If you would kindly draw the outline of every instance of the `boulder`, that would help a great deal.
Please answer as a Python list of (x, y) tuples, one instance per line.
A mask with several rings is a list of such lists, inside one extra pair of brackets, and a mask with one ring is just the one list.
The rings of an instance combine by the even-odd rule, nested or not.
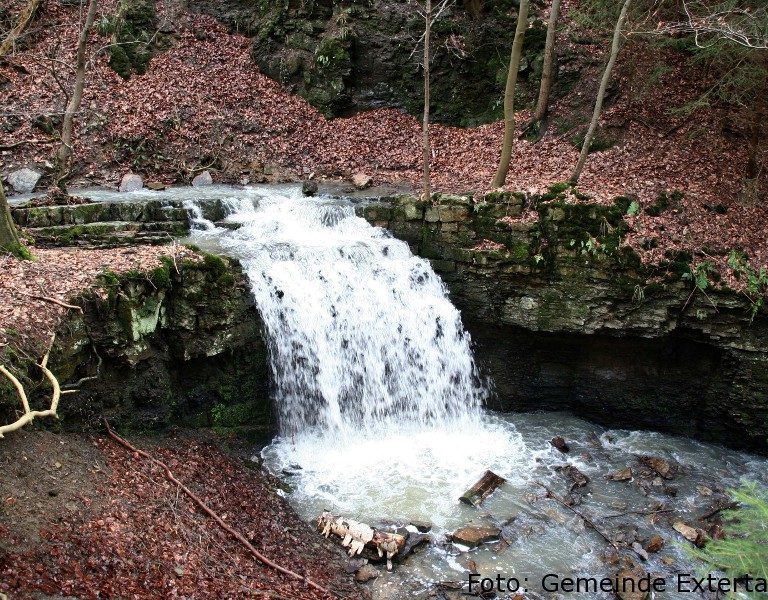
[(302, 193), (306, 196), (315, 196), (318, 191), (318, 186), (317, 181), (307, 180), (302, 183)]
[(364, 173), (358, 173), (353, 176), (352, 181), (353, 185), (359, 190), (363, 190), (366, 189), (372, 185), (372, 177)]
[(126, 173), (122, 178), (119, 187), (119, 192), (131, 192), (141, 190), (144, 186), (143, 180), (141, 176), (133, 173)]
[(450, 535), (451, 541), (473, 548), (481, 544), (498, 539), (500, 532), (499, 528), (488, 526), (467, 526), (459, 529)]
[(213, 184), (213, 180), (210, 172), (207, 170), (199, 174), (194, 177), (192, 181), (192, 187), (201, 187), (211, 185)]
[(633, 475), (632, 471), (630, 467), (626, 467), (608, 475), (605, 477), (609, 480), (623, 482), (632, 480)]
[(12, 172), (7, 179), (11, 187), (13, 187), (14, 191), (21, 194), (33, 192), (42, 175), (43, 174), (38, 171), (26, 167)]
[(556, 436), (549, 442), (552, 446), (561, 452), (565, 453), (569, 452), (570, 449), (564, 438), (560, 436)]
[(146, 185), (147, 188), (154, 191), (160, 191), (164, 190), (168, 187), (167, 186), (161, 182), (155, 181), (151, 181), (153, 182), (148, 182)]
[(646, 542), (645, 547), (646, 552), (651, 553), (655, 553), (660, 551), (664, 546), (664, 539), (658, 534), (654, 535)]
[(360, 583), (364, 583), (376, 578), (380, 576), (381, 572), (370, 564), (365, 564), (357, 570), (355, 576), (355, 580)]

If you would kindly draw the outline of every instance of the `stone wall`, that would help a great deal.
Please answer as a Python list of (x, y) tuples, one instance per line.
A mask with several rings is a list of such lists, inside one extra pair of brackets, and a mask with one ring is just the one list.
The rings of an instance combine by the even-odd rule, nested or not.
[[(568, 410), (608, 425), (628, 428), (645, 427), (723, 442), (735, 447), (768, 450), (768, 317), (763, 309), (752, 318), (752, 304), (744, 295), (712, 285), (705, 294), (696, 291), (690, 280), (689, 256), (671, 253), (663, 264), (654, 268), (643, 267), (635, 253), (622, 246), (628, 199), (619, 198), (613, 206), (567, 202), (562, 188), (555, 188), (548, 194), (531, 198), (520, 194), (490, 194), (480, 198), (440, 195), (434, 205), (406, 196), (360, 206), (359, 213), (410, 244), (414, 252), (429, 259), (446, 284), (454, 303), (459, 307), (476, 344), (478, 360), (495, 382), (494, 408), (505, 410)], [(534, 208), (533, 217), (521, 218), (525, 203)]]

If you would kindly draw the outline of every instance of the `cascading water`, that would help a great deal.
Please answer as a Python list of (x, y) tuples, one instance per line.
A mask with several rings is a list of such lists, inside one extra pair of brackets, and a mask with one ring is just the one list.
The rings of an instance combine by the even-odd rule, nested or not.
[(484, 391), (478, 379), (468, 339), (458, 313), (447, 298), (443, 284), (426, 261), (412, 255), (407, 245), (355, 216), (353, 206), (310, 199), (264, 198), (242, 227), (224, 239), (224, 244), (242, 256), (257, 306), (266, 326), (271, 348), (271, 362), (283, 435), (302, 434), (313, 428), (337, 435), (359, 437), (363, 431), (379, 434), (392, 427), (442, 425), (476, 419)]

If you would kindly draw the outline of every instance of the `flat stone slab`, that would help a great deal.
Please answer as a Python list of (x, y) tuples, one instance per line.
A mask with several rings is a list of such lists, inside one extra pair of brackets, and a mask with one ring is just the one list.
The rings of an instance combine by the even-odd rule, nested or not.
[(451, 541), (473, 548), (485, 543), (498, 539), (501, 532), (498, 528), (490, 526), (466, 526), (455, 531), (450, 536)]

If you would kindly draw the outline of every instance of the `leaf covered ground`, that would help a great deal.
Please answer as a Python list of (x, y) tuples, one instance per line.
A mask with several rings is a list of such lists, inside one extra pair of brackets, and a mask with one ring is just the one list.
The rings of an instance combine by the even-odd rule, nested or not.
[[(0, 446), (0, 461), (4, 475), (0, 483), (0, 591), (15, 600), (38, 598), (42, 594), (90, 599), (116, 597), (134, 600), (164, 598), (233, 598), (321, 599), (325, 596), (255, 561), (249, 553), (197, 509), (157, 467), (107, 439), (46, 432), (19, 432)], [(342, 551), (310, 530), (275, 491), (275, 481), (248, 462), (225, 455), (200, 434), (143, 440), (139, 445), (170, 466), (175, 475), (270, 559), (347, 598), (365, 598), (365, 594), (345, 573)]]
[[(202, 168), (212, 167), (215, 179), (234, 183), (278, 177), (347, 179), (360, 170), (372, 174), (375, 183), (404, 183), (417, 186), (420, 178), (420, 123), (397, 109), (383, 109), (328, 121), (307, 103), (261, 74), (249, 54), (251, 40), (231, 32), (208, 16), (182, 12), (174, 16), (170, 46), (153, 57), (146, 74), (123, 80), (109, 68), (104, 48), (110, 40), (94, 32), (90, 45), (91, 67), (79, 121), (75, 152), (80, 183), (106, 183), (113, 186), (129, 168), (169, 183), (187, 181)], [(753, 267), (768, 265), (767, 203), (741, 197), (749, 134), (745, 111), (715, 103), (691, 113), (681, 110), (711, 89), (715, 77), (705, 69), (694, 70), (682, 53), (641, 44), (627, 44), (620, 59), (599, 131), (609, 147), (591, 155), (579, 187), (595, 201), (607, 202), (619, 194), (636, 196), (640, 209), (628, 241), (646, 261), (656, 262), (666, 249), (693, 250), (697, 261), (710, 260), (722, 266), (730, 249), (746, 252)], [(48, 115), (54, 120), (64, 105), (53, 71), (66, 74), (67, 68), (44, 57), (54, 55), (64, 61), (74, 53), (78, 9), (48, 0), (27, 43), (0, 68), (0, 79), (5, 81), (1, 112), (16, 119), (6, 128), (8, 145), (31, 139), (43, 143), (22, 143), (0, 156), (3, 172), (28, 163), (42, 164), (50, 158), (55, 142), (35, 125), (36, 117)], [(537, 192), (568, 178), (578, 154), (574, 139), (590, 114), (607, 42), (604, 34), (578, 39), (577, 34), (560, 35), (560, 52), (568, 50), (582, 62), (582, 81), (551, 107), (548, 132), (538, 144), (522, 139), (516, 142), (507, 189)], [(432, 125), (434, 187), (441, 191), (476, 192), (487, 189), (499, 156), (503, 123), (494, 123), (469, 129)], [(683, 200), (656, 217), (647, 213), (662, 191), (683, 191)], [(114, 11), (114, 1), (101, 2), (101, 17)], [(522, 110), (516, 118), (521, 131), (530, 114)], [(565, 2), (566, 20), (573, 4)], [(764, 149), (760, 162), (768, 162)]]

